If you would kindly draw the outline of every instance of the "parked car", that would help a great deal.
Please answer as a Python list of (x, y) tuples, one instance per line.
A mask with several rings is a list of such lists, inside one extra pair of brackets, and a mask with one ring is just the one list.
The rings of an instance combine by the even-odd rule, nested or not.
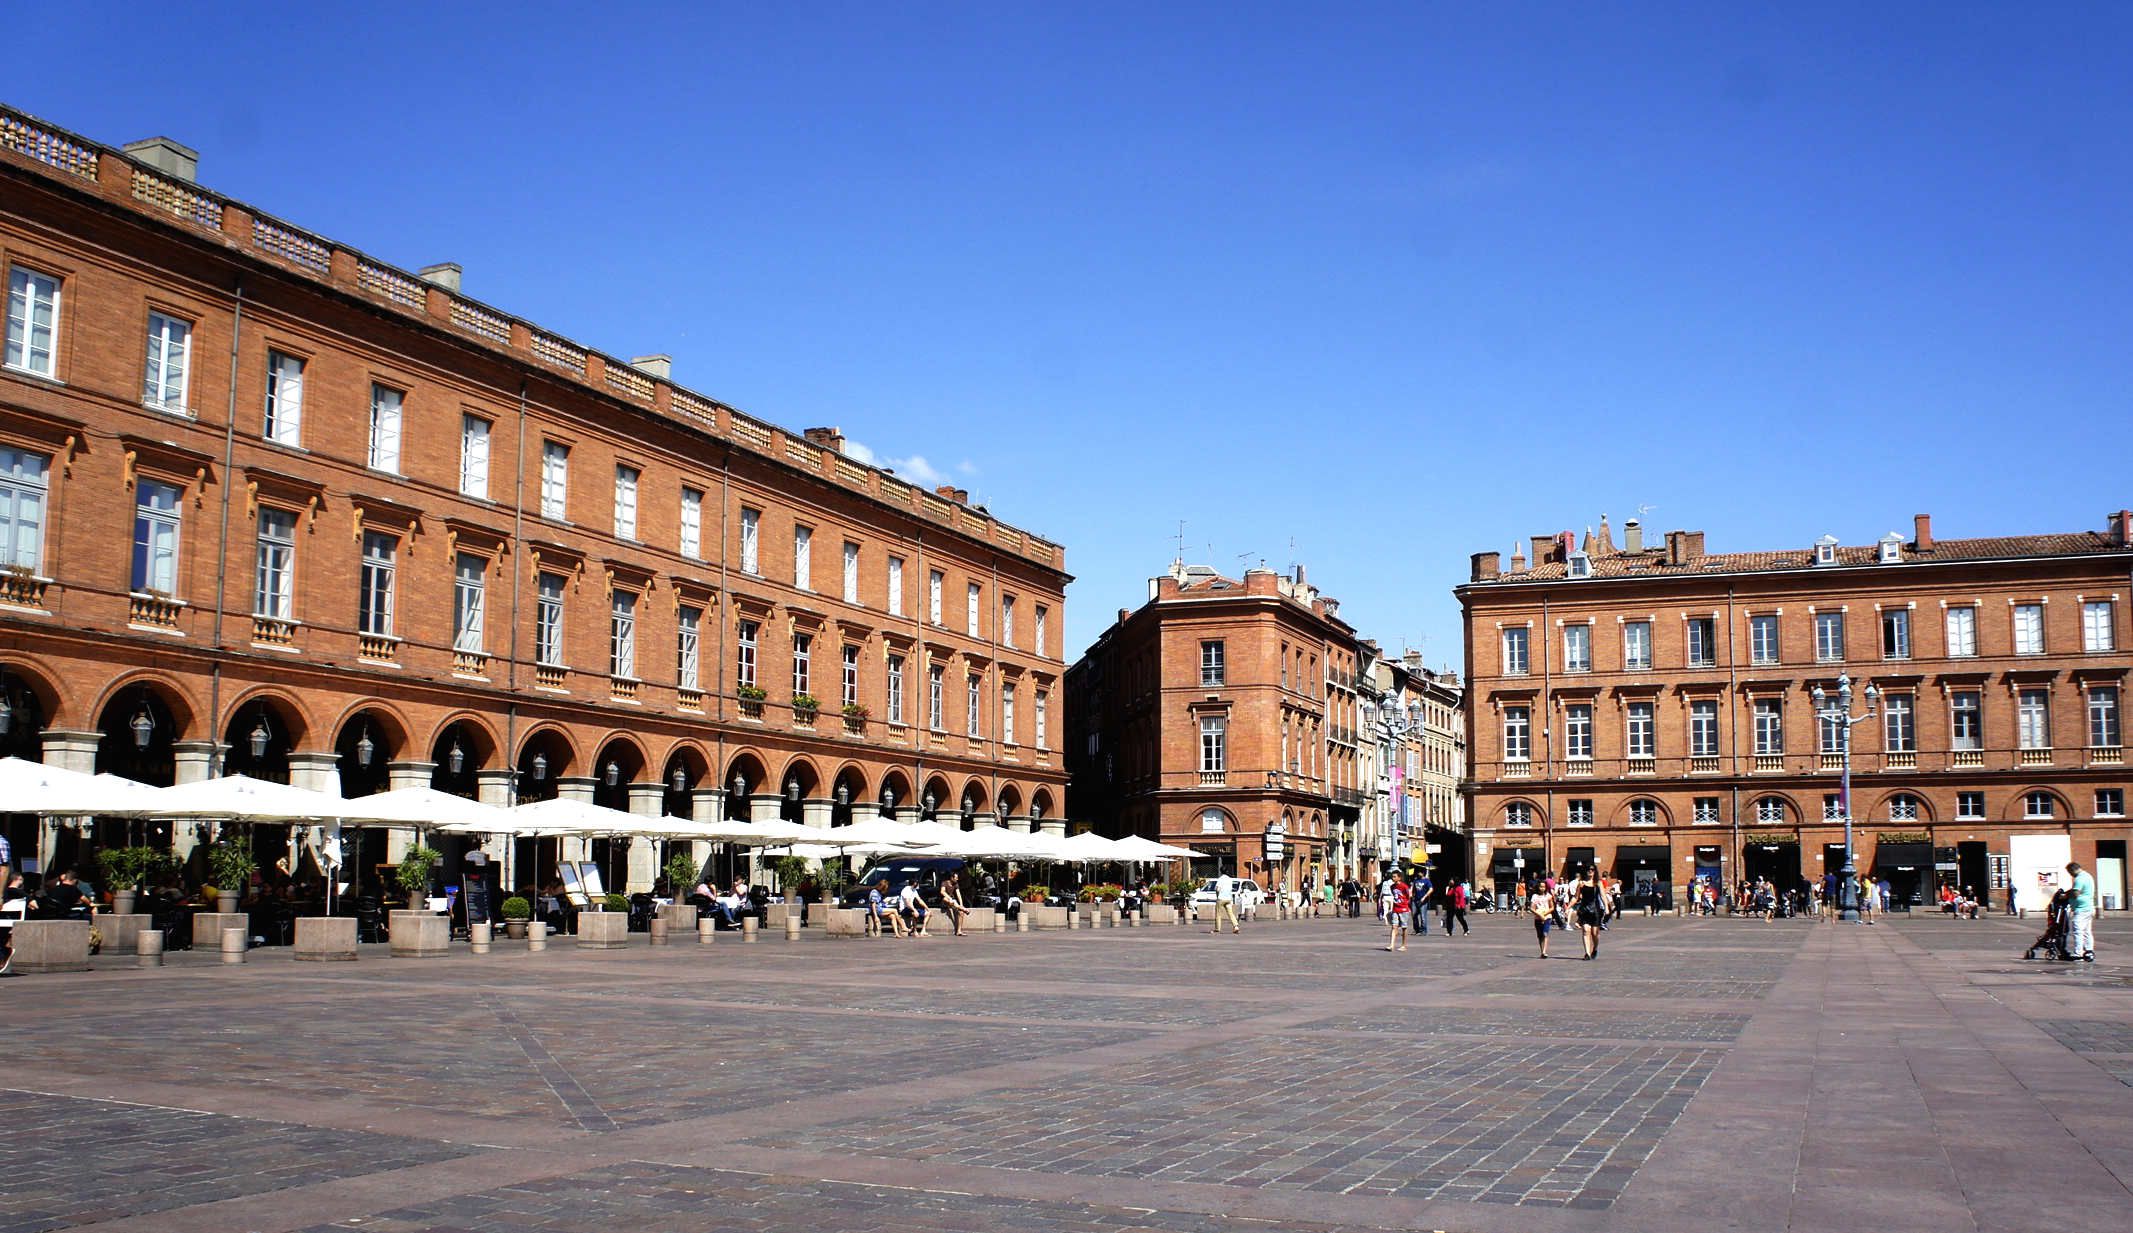
[[(880, 859), (869, 864), (838, 900), (841, 907), (865, 907), (869, 891), (879, 879), (887, 882), (887, 894), (893, 896), (907, 883), (917, 882), (922, 900), (931, 908), (940, 908), (939, 884), (947, 877), (966, 868), (966, 860), (955, 857), (907, 856)], [(965, 885), (962, 894), (963, 903), (977, 905), (981, 898), (975, 886)]]
[[(1250, 879), (1235, 879), (1233, 892), (1239, 916), (1250, 918), (1265, 899), (1264, 893), (1255, 881)], [(1195, 918), (1206, 912), (1211, 913), (1216, 903), (1216, 878), (1207, 878), (1190, 896), (1189, 905)]]

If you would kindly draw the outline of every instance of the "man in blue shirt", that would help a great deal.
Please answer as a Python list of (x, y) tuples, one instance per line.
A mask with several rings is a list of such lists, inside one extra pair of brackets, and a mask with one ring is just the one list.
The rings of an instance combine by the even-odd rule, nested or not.
[(2067, 954), (2069, 958), (2079, 957), (2083, 961), (2094, 962), (2093, 922), (2096, 902), (2096, 886), (2093, 876), (2083, 869), (2078, 861), (2070, 861), (2065, 868), (2070, 878), (2071, 897), (2069, 904), (2071, 919), (2067, 943)]

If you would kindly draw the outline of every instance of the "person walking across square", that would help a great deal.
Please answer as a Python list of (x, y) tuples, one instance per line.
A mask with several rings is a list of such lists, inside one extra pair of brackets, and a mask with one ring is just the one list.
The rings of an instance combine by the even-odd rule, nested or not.
[(2070, 920), (2066, 950), (2068, 958), (2091, 962), (2095, 961), (2093, 927), (2096, 902), (2096, 886), (2094, 878), (2076, 861), (2071, 861), (2064, 867), (2070, 878)]
[(1449, 885), (1444, 894), (1444, 912), (1443, 931), (1446, 937), (1450, 937), (1455, 922), (1464, 933), (1471, 934), (1471, 928), (1467, 920), (1468, 896), (1466, 883), (1456, 880)]
[(1217, 875), (1215, 890), (1216, 901), (1213, 934), (1220, 935), (1223, 923), (1226, 916), (1233, 934), (1242, 932), (1236, 905), (1236, 881), (1229, 873), (1225, 872)]

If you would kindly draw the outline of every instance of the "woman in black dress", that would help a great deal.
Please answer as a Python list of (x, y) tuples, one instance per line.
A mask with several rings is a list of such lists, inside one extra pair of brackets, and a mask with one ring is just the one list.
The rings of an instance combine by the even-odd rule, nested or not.
[(1597, 871), (1587, 870), (1572, 889), (1575, 919), (1582, 938), (1585, 959), (1589, 961), (1596, 957), (1599, 941), (1599, 934), (1606, 917), (1605, 895)]

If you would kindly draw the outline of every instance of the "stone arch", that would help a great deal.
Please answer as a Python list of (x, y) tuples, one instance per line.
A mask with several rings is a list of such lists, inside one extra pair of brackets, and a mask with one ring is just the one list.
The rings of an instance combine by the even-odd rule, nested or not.
[[(1551, 824), (1551, 820), (1543, 803), (1529, 796), (1515, 796), (1500, 801), (1495, 810), (1497, 825), (1502, 828), (1522, 832), (1543, 828)], [(1531, 821), (1526, 825), (1513, 825), (1509, 821), (1513, 806), (1525, 806)]]
[(336, 745), (352, 724), (363, 721), (375, 724), (378, 729), (371, 734), (374, 744), (402, 758), (411, 747), (412, 726), (395, 705), (381, 698), (361, 697), (348, 702), (331, 720), (331, 731), (336, 734)]
[[(443, 765), (448, 758), (452, 740), (461, 741), (463, 765), (478, 767), (489, 765), (494, 762), (501, 743), (486, 717), (470, 711), (458, 711), (444, 717), (433, 729), (427, 745), (420, 750), (410, 749), (410, 753), (421, 752), (425, 759)], [(566, 773), (557, 769), (550, 774)]]
[(1015, 784), (1009, 783), (1001, 787), (997, 812), (1002, 818), (1021, 816), (1022, 798), (1020, 790)]
[(386, 790), (390, 782), (389, 764), (408, 759), (407, 730), (403, 719), (381, 703), (373, 707), (358, 703), (344, 709), (333, 721), (333, 750), (337, 756), (335, 767), (343, 797), (355, 798)]
[[(70, 693), (57, 688), (54, 677), (42, 667), (31, 665), (22, 659), (0, 659), (0, 680), (11, 678), (33, 702), (37, 710), (36, 721), (44, 728), (69, 729), (81, 722)], [(11, 697), (11, 704), (19, 700)]]
[(979, 817), (989, 817), (989, 796), (986, 783), (982, 778), (972, 777), (967, 779), (954, 804), (959, 818), (967, 812), (970, 816), (969, 825), (975, 825)]
[(765, 792), (770, 781), (766, 765), (761, 755), (751, 749), (742, 749), (735, 752), (721, 774), (719, 787), (730, 792), (734, 775), (739, 774), (743, 780), (743, 795), (751, 795)]
[(777, 779), (778, 791), (789, 799), (794, 798), (788, 787), (796, 787), (799, 800), (819, 799), (825, 791), (819, 772), (811, 759), (804, 755), (796, 755), (788, 760)]
[(1656, 826), (1660, 828), (1671, 828), (1674, 824), (1673, 811), (1662, 798), (1648, 794), (1639, 794), (1620, 801), (1611, 813), (1608, 824), (1612, 827), (1627, 827), (1631, 825), (1632, 807), (1639, 802), (1650, 802), (1655, 806)]
[(1058, 817), (1051, 789), (1047, 786), (1040, 786), (1033, 793), (1030, 804), (1030, 815), (1033, 820), (1052, 820)]
[[(2011, 793), (2003, 807), (2002, 817), (2005, 821), (2034, 823), (2047, 821), (2056, 823), (2069, 821), (2078, 817), (2069, 798), (2059, 789), (2047, 784), (2032, 784), (2020, 788)], [(2032, 794), (2040, 792), (2050, 796), (2054, 803), (2054, 814), (2049, 820), (2029, 816), (2027, 812), (2027, 801)]]
[(181, 684), (152, 671), (142, 670), (123, 674), (112, 681), (98, 698), (92, 713), (100, 720), (115, 699), (136, 690), (145, 691), (161, 704), (171, 723), (170, 739), (179, 741), (204, 739), (196, 730), (203, 707)]
[(242, 712), (256, 704), (286, 725), (286, 732), (274, 734), (284, 738), (291, 749), (299, 749), (311, 736), (316, 728), (306, 707), (296, 698), (278, 686), (268, 685), (253, 685), (240, 690), (227, 700), (225, 713), (231, 722)]
[(1221, 805), (1207, 805), (1199, 808), (1193, 816), (1194, 833), (1206, 833), (1205, 820), (1209, 814), (1217, 814), (1221, 816), (1224, 833), (1236, 833), (1241, 829), (1237, 818), (1233, 811)]
[[(579, 773), (584, 757), (583, 751), (568, 729), (559, 724), (544, 722), (532, 725), (518, 740), (518, 757), (522, 760), (530, 757), (538, 745), (542, 751), (548, 752), (551, 759), (547, 772), (551, 778)], [(564, 760), (560, 766), (554, 765), (553, 760), (558, 751)]]
[(673, 771), (678, 768), (684, 772), (685, 780), (684, 792), (715, 787), (710, 781), (712, 765), (710, 755), (701, 743), (694, 740), (684, 739), (675, 742), (669, 746), (660, 764), (662, 771), (661, 780), (672, 790)]
[(232, 700), (224, 721), (222, 761), (224, 772), (283, 782), (290, 781), (290, 754), (298, 752), (311, 732), (310, 720), (300, 703), (279, 690), (259, 686), (245, 691)]
[(604, 785), (608, 769), (611, 764), (616, 768), (617, 788), (640, 780), (648, 769), (654, 765), (644, 745), (634, 734), (621, 731), (610, 731), (600, 738), (597, 754), (589, 769), (591, 774)]
[[(1888, 823), (1892, 828), (1913, 823), (1920, 826), (1930, 825), (1936, 821), (1930, 800), (1916, 790), (1896, 789), (1883, 792), (1875, 798), (1867, 813), (1854, 821), (1868, 821)], [(1916, 803), (1916, 818), (1899, 823), (1889, 817), (1890, 806), (1898, 799), (1906, 796)]]
[[(1748, 816), (1740, 822), (1743, 827), (1761, 827), (1766, 826), (1797, 827), (1808, 817), (1790, 793), (1782, 791), (1760, 791), (1750, 798), (1748, 804)], [(1777, 801), (1783, 806), (1784, 818), (1775, 821), (1763, 819), (1761, 804), (1766, 801)]]
[(875, 792), (874, 798), (876, 805), (880, 804), (884, 793), (892, 794), (893, 808), (904, 808), (913, 805), (913, 793), (908, 775), (900, 768), (890, 768), (883, 776)]
[[(936, 816), (940, 810), (955, 810), (956, 800), (946, 777), (937, 773), (926, 778), (919, 803), (921, 807), (927, 809), (927, 816)], [(930, 808), (925, 806), (925, 801), (928, 796), (932, 801)]]

